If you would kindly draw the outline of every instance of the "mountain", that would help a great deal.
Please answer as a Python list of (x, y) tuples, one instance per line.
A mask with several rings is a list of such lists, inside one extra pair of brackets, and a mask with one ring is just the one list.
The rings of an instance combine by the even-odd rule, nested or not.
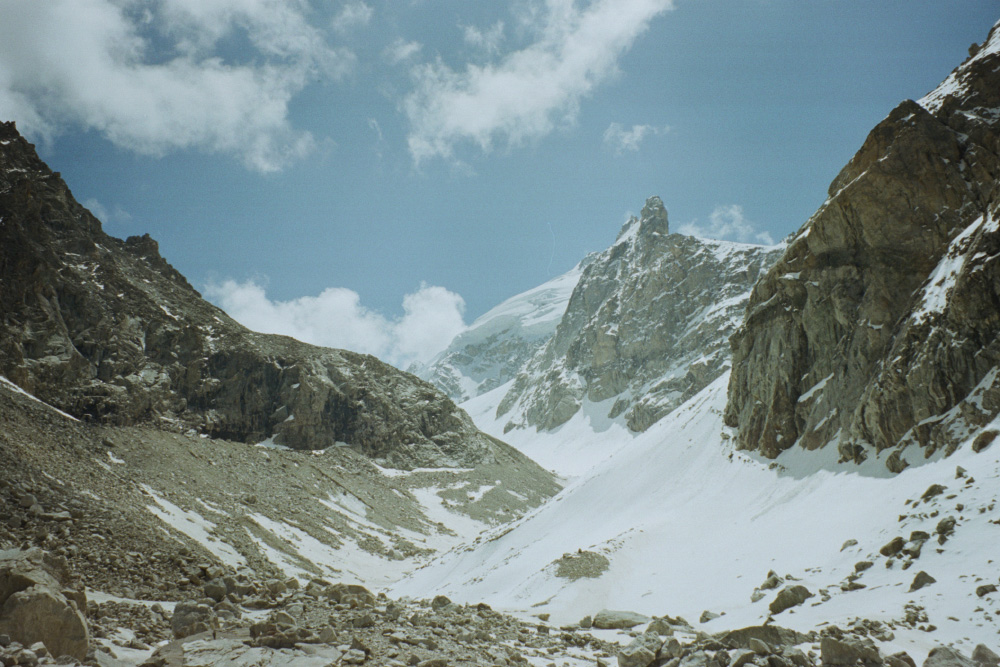
[(554, 279), (505, 301), (478, 318), (466, 329), (457, 335), (445, 350), (425, 365), (412, 369), (414, 373), (442, 389), (455, 401), (462, 402), (497, 388), (512, 379), (520, 369), (554, 333), (587, 259), (570, 271)]
[(713, 381), (729, 366), (729, 336), (739, 325), (751, 287), (780, 254), (780, 249), (701, 239), (670, 233), (666, 208), (657, 196), (647, 200), (639, 217), (628, 219), (611, 248), (588, 258), (553, 335), (523, 367), (497, 408), (497, 416), (507, 415), (506, 431), (516, 428), (557, 429), (587, 403), (611, 420), (621, 416), (632, 431), (643, 431)]
[(13, 123), (3, 123), (0, 130), (0, 373), (28, 392), (71, 415), (93, 423), (120, 425), (151, 424), (167, 429), (253, 443), (269, 439), (293, 448), (315, 450), (343, 442), (387, 466), (404, 467), (473, 465), (490, 462), (524, 463), (517, 451), (478, 431), (466, 414), (431, 385), (367, 355), (306, 345), (288, 337), (252, 333), (206, 301), (160, 256), (156, 242), (147, 236), (118, 240), (104, 233), (98, 220), (74, 200), (66, 184), (39, 159), (32, 146), (19, 135)]
[(809, 450), (836, 445), (843, 460), (859, 461), (879, 453), (894, 472), (940, 450), (952, 452), (968, 435), (1000, 413), (1000, 260), (1000, 49), (1000, 30), (995, 26), (986, 41), (934, 91), (919, 101), (904, 101), (870, 133), (862, 147), (831, 184), (828, 199), (789, 243), (784, 254), (754, 288), (745, 322), (733, 338), (733, 371), (725, 422), (738, 429), (738, 445), (774, 457), (797, 444)]
[[(165, 644), (149, 665), (180, 665), (189, 634), (196, 652), (204, 639), (223, 665), (245, 650), (245, 664), (299, 665), (335, 662), (343, 655), (331, 624), (382, 639), (383, 622), (398, 619), (365, 588), (392, 583), (439, 551), (465, 542), (536, 507), (561, 489), (554, 476), (505, 443), (477, 431), (467, 414), (431, 385), (369, 356), (306, 345), (291, 338), (253, 333), (207, 302), (162, 257), (149, 236), (115, 239), (75, 200), (63, 180), (46, 166), (12, 123), (0, 123), (0, 664), (139, 665)], [(517, 635), (518, 623), (497, 613), (491, 621)], [(463, 647), (442, 641), (438, 654), (456, 655)], [(304, 602), (318, 615), (311, 622), (300, 616)], [(296, 645), (326, 643), (306, 656)], [(364, 623), (355, 619), (359, 605), (370, 615)]]
[[(1000, 91), (1000, 26), (939, 88), (918, 102), (905, 102), (875, 129), (831, 187), (830, 198), (793, 238), (770, 269), (766, 264), (736, 320), (731, 367), (641, 433), (623, 434), (622, 429), (595, 430), (591, 411), (577, 408), (572, 392), (558, 428), (533, 433), (534, 447), (592, 459), (555, 499), (472, 545), (443, 554), (391, 589), (394, 595), (441, 594), (463, 602), (483, 598), (546, 617), (562, 628), (611, 618), (634, 624), (633, 641), (619, 653), (619, 664), (804, 664), (817, 658), (825, 665), (992, 665), (1000, 619), (997, 597), (1000, 564), (995, 557), (1000, 411), (996, 388), (1000, 282), (997, 270)], [(650, 632), (665, 628), (700, 635), (734, 651), (721, 657), (672, 652), (662, 643), (654, 661), (642, 651)], [(548, 388), (566, 385), (566, 359), (622, 359), (603, 352), (600, 336), (580, 337), (567, 345), (565, 354), (547, 356), (563, 377), (534, 376)], [(599, 261), (586, 268), (553, 340), (525, 367), (530, 369), (560, 336)], [(465, 403), (484, 429), (495, 429), (504, 417), (473, 410), (486, 396)], [(596, 290), (592, 319), (615, 303)], [(636, 274), (623, 271), (607, 281), (611, 294)], [(783, 643), (780, 659), (757, 655)], [(654, 207), (641, 216), (658, 229)], [(733, 641), (754, 637), (746, 653)], [(632, 296), (635, 310), (647, 303)]]

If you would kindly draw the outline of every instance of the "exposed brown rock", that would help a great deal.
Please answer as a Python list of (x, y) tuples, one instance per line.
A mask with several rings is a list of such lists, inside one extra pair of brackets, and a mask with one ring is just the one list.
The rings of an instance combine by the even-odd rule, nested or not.
[[(1000, 161), (1000, 54), (986, 48), (953, 73), (950, 85), (918, 102), (904, 101), (873, 130), (858, 153), (831, 184), (829, 198), (789, 244), (782, 259), (755, 285), (744, 324), (732, 339), (734, 358), (725, 423), (738, 428), (738, 446), (774, 457), (796, 444), (811, 450), (831, 443), (839, 446), (842, 461), (862, 461), (869, 451), (916, 444), (928, 453), (953, 446), (969, 429), (984, 425), (1000, 411), (1000, 386), (995, 369), (1000, 361), (1000, 195), (997, 186)], [(990, 40), (1000, 39), (995, 27)]]

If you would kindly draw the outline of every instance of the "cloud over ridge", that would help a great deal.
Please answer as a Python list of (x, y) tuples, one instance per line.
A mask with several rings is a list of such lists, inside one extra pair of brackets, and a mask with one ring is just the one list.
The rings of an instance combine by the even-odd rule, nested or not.
[(773, 237), (767, 232), (760, 230), (745, 216), (742, 206), (735, 204), (716, 206), (710, 215), (707, 225), (700, 224), (695, 220), (680, 226), (678, 230), (681, 234), (699, 237), (765, 245), (774, 245)]
[(286, 335), (307, 343), (371, 354), (400, 368), (405, 368), (414, 362), (425, 362), (444, 349), (465, 326), (463, 318), (465, 303), (461, 296), (442, 287), (423, 284), (414, 292), (403, 297), (403, 316), (396, 318), (389, 318), (364, 306), (357, 292), (344, 288), (327, 288), (317, 296), (305, 296), (287, 301), (270, 300), (263, 285), (252, 280), (244, 282), (227, 280), (206, 286), (205, 296), (242, 324), (255, 331)]

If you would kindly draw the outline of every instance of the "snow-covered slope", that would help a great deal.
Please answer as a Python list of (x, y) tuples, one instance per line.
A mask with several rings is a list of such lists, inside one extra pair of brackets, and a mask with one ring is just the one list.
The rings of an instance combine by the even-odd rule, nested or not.
[[(935, 457), (892, 478), (877, 460), (846, 472), (824, 453), (788, 452), (776, 463), (737, 452), (722, 421), (728, 373), (602, 462), (587, 454), (610, 435), (586, 428), (587, 415), (578, 414), (557, 433), (537, 433), (534, 438), (595, 463), (589, 471), (543, 507), (471, 546), (446, 554), (394, 587), (395, 594), (423, 596), (442, 593), (461, 601), (485, 600), (502, 607), (551, 613), (554, 624), (574, 622), (603, 608), (626, 609), (648, 615), (681, 615), (694, 623), (705, 609), (725, 615), (697, 626), (709, 633), (766, 622), (776, 590), (755, 591), (773, 570), (789, 584), (802, 584), (814, 595), (799, 607), (773, 615), (775, 624), (807, 632), (830, 622), (845, 628), (856, 619), (879, 620), (895, 639), (880, 646), (885, 654), (904, 648), (919, 660), (935, 644), (952, 642), (967, 653), (978, 642), (993, 641), (1000, 625), (993, 614), (1000, 612), (997, 595), (976, 596), (977, 586), (998, 583), (1000, 560), (994, 557), (1000, 522), (994, 491), (1000, 470), (1000, 447), (974, 453), (971, 438), (950, 458)], [(898, 536), (911, 539), (904, 547), (920, 556), (882, 556), (879, 549)], [(910, 592), (916, 573), (928, 573), (937, 582)], [(934, 483), (946, 487), (937, 495), (920, 500)], [(588, 577), (566, 578), (575, 562)], [(951, 533), (941, 521), (949, 516), (957, 521)], [(939, 545), (939, 523), (945, 536)]]
[(420, 377), (433, 383), (457, 401), (464, 401), (489, 391), (511, 379), (521, 367), (554, 333), (588, 258), (566, 273), (530, 290), (510, 298), (478, 318), (452, 341), (448, 348), (425, 366), (417, 366), (409, 370)]

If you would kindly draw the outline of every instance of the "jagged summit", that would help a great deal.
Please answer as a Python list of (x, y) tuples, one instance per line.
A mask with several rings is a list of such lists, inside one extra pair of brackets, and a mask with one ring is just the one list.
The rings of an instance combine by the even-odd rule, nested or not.
[(156, 242), (147, 235), (121, 241), (102, 232), (100, 221), (76, 201), (63, 180), (43, 163), (12, 122), (0, 126), (0, 373), (37, 397), (77, 417), (97, 423), (124, 425), (147, 423), (170, 429), (250, 442), (269, 439), (298, 449), (322, 449), (343, 442), (390, 466), (474, 465), (481, 462), (524, 459), (516, 451), (477, 431), (467, 415), (433, 387), (370, 356), (306, 345), (291, 338), (253, 333), (204, 300), (160, 254)]
[(667, 212), (660, 197), (648, 198), (639, 218), (632, 217), (609, 249), (589, 257), (552, 338), (525, 364), (497, 408), (497, 415), (508, 415), (507, 429), (531, 427), (548, 430), (563, 424), (586, 403), (603, 404), (597, 409), (611, 419), (623, 418), (631, 430), (642, 431), (703, 388), (729, 366), (728, 337), (738, 325), (749, 290), (760, 273), (775, 260), (780, 250), (669, 234)]
[(616, 238), (616, 243), (635, 233), (646, 236), (656, 234), (669, 235), (668, 213), (660, 197), (653, 196), (647, 199), (639, 217), (630, 216), (619, 232)]

